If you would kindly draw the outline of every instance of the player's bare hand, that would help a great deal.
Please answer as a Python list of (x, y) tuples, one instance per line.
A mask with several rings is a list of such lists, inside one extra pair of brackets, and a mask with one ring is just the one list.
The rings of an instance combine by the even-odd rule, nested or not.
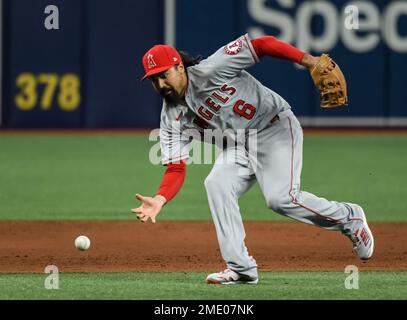
[(156, 222), (156, 217), (159, 213), (163, 205), (165, 204), (166, 200), (163, 196), (159, 195), (155, 196), (154, 198), (152, 197), (145, 197), (139, 194), (136, 194), (135, 197), (143, 203), (137, 208), (131, 210), (131, 212), (136, 213), (137, 218), (143, 222), (147, 222), (150, 218), (153, 224)]

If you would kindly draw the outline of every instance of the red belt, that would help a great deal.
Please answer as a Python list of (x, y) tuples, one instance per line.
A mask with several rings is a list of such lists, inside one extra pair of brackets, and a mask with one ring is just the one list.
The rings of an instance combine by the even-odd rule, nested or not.
[(279, 120), (279, 116), (277, 115), (273, 117), (270, 123), (274, 123), (275, 121)]

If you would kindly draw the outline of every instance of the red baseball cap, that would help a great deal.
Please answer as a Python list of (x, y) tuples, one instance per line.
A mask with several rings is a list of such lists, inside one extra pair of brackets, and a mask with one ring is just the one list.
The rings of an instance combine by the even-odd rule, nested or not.
[(182, 60), (177, 50), (171, 46), (165, 45), (155, 45), (145, 53), (142, 60), (144, 68), (146, 73), (141, 80), (143, 80), (152, 75), (165, 71), (169, 69), (173, 66), (178, 65)]

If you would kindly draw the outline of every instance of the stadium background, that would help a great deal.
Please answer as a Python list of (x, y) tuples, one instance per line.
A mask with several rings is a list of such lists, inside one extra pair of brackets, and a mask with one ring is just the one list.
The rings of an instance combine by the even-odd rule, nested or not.
[[(308, 73), (289, 63), (267, 58), (250, 70), (253, 74), (288, 100), (304, 126), (336, 125), (345, 126), (407, 126), (407, 114), (405, 103), (405, 82), (403, 70), (407, 70), (407, 1), (358, 1), (360, 30), (346, 30), (343, 24), (346, 6), (352, 3), (341, 1), (303, 1), (225, 0), (218, 3), (214, 1), (162, 0), (141, 1), (123, 0), (116, 2), (105, 0), (77, 0), (52, 2), (59, 8), (60, 30), (47, 30), (44, 26), (46, 1), (3, 0), (3, 73), (2, 128), (60, 128), (152, 128), (158, 126), (161, 103), (148, 84), (138, 82), (142, 75), (141, 56), (153, 44), (166, 42), (190, 53), (206, 57), (223, 45), (247, 32), (253, 37), (265, 34), (273, 35), (315, 54), (329, 52), (341, 65), (349, 83), (350, 107), (327, 112), (318, 108), (318, 99)], [(44, 102), (44, 95), (49, 83), (45, 77), (50, 74), (56, 75), (59, 80), (66, 74), (72, 74), (78, 79), (79, 87), (72, 103), (59, 101), (59, 85), (48, 100)], [(33, 89), (29, 93), (22, 90), (32, 83)], [(18, 95), (24, 95), (17, 101)]]
[[(0, 299), (343, 299), (405, 299), (407, 292), (406, 204), (402, 201), (406, 195), (407, 131), (406, 91), (407, 51), (407, 1), (353, 1), (360, 9), (360, 31), (343, 30), (345, 1), (245, 0), (201, 1), (175, 0), (57, 0), (50, 3), (44, 0), (2, 0), (2, 32), (0, 161)], [(246, 223), (249, 248), (259, 260), (262, 280), (257, 288), (215, 288), (204, 285), (205, 274), (224, 267), (219, 253), (203, 184), (212, 165), (188, 165), (186, 183), (177, 197), (166, 206), (156, 225), (141, 225), (129, 211), (139, 203), (133, 197), (136, 192), (150, 196), (157, 190), (164, 168), (149, 161), (149, 152), (156, 141), (148, 141), (150, 129), (158, 128), (161, 102), (148, 82), (139, 82), (142, 75), (141, 56), (153, 44), (165, 42), (194, 54), (207, 55), (246, 32), (255, 37), (264, 33), (276, 36), (314, 54), (328, 51), (340, 64), (348, 80), (350, 105), (336, 110), (320, 110), (316, 93), (308, 73), (285, 61), (265, 58), (249, 71), (289, 101), (305, 129), (303, 188), (326, 198), (359, 203), (365, 208), (377, 239), (376, 258), (364, 265), (351, 254), (348, 240), (328, 232), (291, 222), (267, 209), (257, 185), (241, 199), (240, 206)], [(44, 268), (51, 264), (59, 266), (61, 279), (60, 290), (44, 289)], [(359, 290), (344, 290), (344, 270), (347, 265), (359, 266), (361, 282)], [(59, 30), (46, 30), (44, 8), (51, 4), (59, 8)], [(73, 246), (73, 239), (80, 234), (89, 235), (93, 244), (88, 252), (79, 252)]]

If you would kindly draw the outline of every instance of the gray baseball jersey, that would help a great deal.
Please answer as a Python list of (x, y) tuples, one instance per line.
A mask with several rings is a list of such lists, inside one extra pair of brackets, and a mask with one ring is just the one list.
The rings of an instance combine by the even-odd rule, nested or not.
[(262, 129), (266, 127), (274, 116), (284, 110), (290, 109), (289, 105), (280, 95), (263, 85), (245, 70), (259, 61), (248, 35), (246, 34), (236, 40), (219, 49), (212, 55), (198, 64), (187, 69), (189, 79), (185, 99), (188, 105), (171, 105), (164, 102), (161, 115), (160, 135), (162, 158), (163, 164), (188, 158), (190, 139), (188, 135), (182, 134), (188, 129), (219, 129), (223, 131), (241, 129), (247, 130), (252, 129)]

